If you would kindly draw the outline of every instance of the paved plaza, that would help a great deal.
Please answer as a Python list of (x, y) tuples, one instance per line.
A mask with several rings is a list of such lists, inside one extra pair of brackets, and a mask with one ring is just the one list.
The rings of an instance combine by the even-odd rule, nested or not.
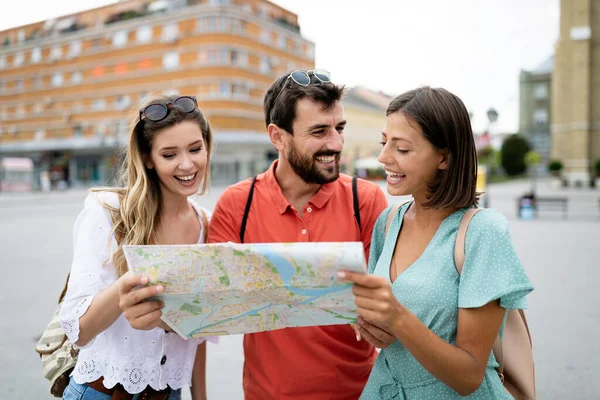
[[(529, 298), (529, 320), (534, 342), (538, 395), (538, 399), (600, 399), (600, 380), (594, 375), (600, 367), (600, 292), (597, 288), (600, 281), (600, 212), (598, 202), (600, 190), (580, 189), (552, 191), (544, 181), (538, 184), (538, 195), (566, 196), (569, 200), (569, 218), (562, 221), (560, 214), (549, 213), (536, 221), (520, 221), (516, 219), (515, 198), (528, 189), (528, 181), (493, 186), (489, 188), (490, 206), (507, 215), (511, 224), (511, 233), (519, 255), (536, 289)], [(47, 383), (42, 376), (38, 355), (34, 351), (36, 340), (48, 322), (70, 266), (72, 247), (72, 227), (86, 193), (81, 189), (66, 192), (43, 194), (0, 194), (0, 269), (3, 277), (0, 301), (4, 308), (0, 322), (0, 399), (50, 399)], [(241, 374), (243, 359), (240, 336), (222, 338), (220, 345), (209, 345), (207, 373), (209, 399), (242, 399)], [(212, 209), (223, 188), (215, 188), (201, 200), (203, 206)]]

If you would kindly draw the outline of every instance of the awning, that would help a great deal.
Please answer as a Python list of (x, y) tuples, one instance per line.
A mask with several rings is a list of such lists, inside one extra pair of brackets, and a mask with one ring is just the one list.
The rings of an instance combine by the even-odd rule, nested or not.
[(365, 158), (359, 159), (355, 161), (354, 165), (355, 169), (375, 170), (379, 169), (383, 170), (383, 166), (378, 160), (376, 157), (367, 157)]

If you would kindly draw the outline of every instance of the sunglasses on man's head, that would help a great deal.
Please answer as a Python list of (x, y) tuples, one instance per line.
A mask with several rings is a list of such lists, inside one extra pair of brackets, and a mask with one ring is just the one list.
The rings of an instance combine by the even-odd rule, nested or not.
[[(310, 75), (312, 75), (321, 83), (331, 83), (330, 73), (323, 69), (317, 69), (313, 70), (306, 71), (300, 70), (295, 70), (290, 73), (286, 79), (287, 84), (287, 80), (291, 80), (297, 84), (301, 86), (306, 87), (311, 84), (311, 79)], [(287, 87), (285, 83), (284, 83), (282, 88), (274, 99), (273, 104), (276, 104), (278, 99), (281, 94)]]
[(195, 96), (182, 96), (171, 102), (159, 103), (152, 104), (139, 110), (140, 116), (140, 121), (147, 119), (154, 122), (157, 122), (165, 119), (169, 112), (168, 106), (171, 105), (176, 106), (186, 113), (190, 113), (198, 108)]
[(291, 72), (288, 78), (292, 80), (299, 85), (304, 86), (308, 86), (311, 82), (310, 75), (314, 75), (316, 79), (322, 83), (331, 83), (330, 73), (328, 71), (321, 69), (316, 69), (307, 71), (297, 70)]

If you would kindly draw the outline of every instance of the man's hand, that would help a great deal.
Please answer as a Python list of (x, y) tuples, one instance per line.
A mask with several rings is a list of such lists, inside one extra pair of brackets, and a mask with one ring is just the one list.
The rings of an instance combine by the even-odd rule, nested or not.
[(160, 319), (164, 305), (162, 301), (155, 300), (149, 301), (148, 298), (164, 292), (164, 285), (145, 286), (148, 282), (147, 276), (137, 276), (133, 275), (128, 272), (119, 279), (119, 306), (132, 327), (139, 330), (150, 330), (156, 327), (164, 327), (165, 325)]

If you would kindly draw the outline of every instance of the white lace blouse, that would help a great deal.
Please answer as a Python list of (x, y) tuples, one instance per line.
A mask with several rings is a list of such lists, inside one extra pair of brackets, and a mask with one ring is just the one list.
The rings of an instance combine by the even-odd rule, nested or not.
[[(140, 393), (147, 385), (157, 390), (165, 389), (168, 385), (175, 390), (190, 384), (197, 346), (205, 339), (194, 339), (184, 340), (175, 333), (170, 333), (158, 328), (148, 331), (133, 329), (122, 313), (113, 324), (80, 349), (76, 366), (72, 375), (76, 382), (82, 384), (104, 377), (104, 385), (109, 388), (120, 382), (129, 393)], [(109, 236), (113, 226), (108, 211), (102, 206), (101, 201), (118, 208), (118, 196), (111, 192), (93, 192), (87, 196), (84, 208), (75, 222), (73, 237), (73, 262), (67, 292), (60, 310), (60, 322), (70, 341), (75, 344), (79, 337), (79, 319), (87, 310), (97, 293), (113, 284), (117, 279), (114, 264), (104, 262), (109, 258)], [(199, 216), (201, 227), (199, 243), (202, 243), (204, 228), (198, 205), (190, 201)], [(111, 250), (118, 248), (113, 234), (111, 240)]]

